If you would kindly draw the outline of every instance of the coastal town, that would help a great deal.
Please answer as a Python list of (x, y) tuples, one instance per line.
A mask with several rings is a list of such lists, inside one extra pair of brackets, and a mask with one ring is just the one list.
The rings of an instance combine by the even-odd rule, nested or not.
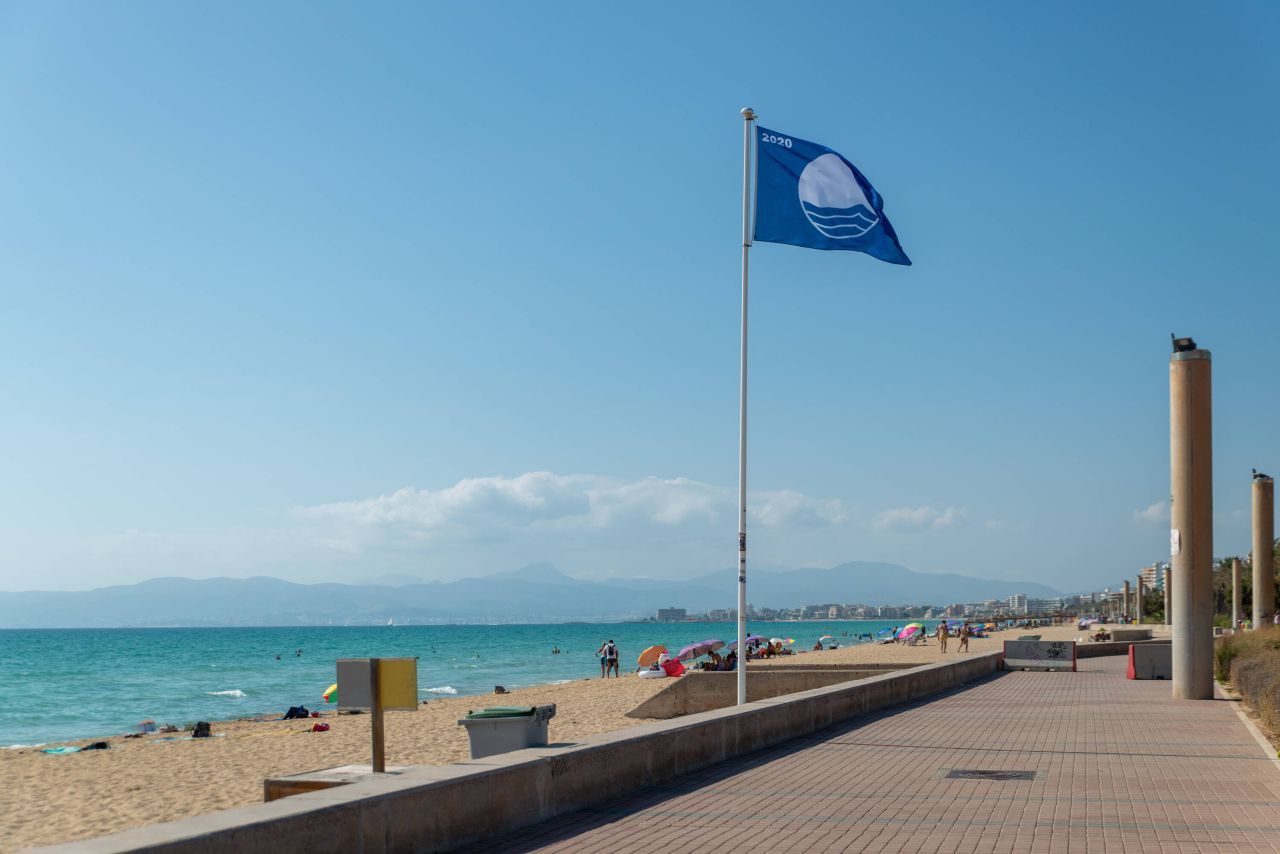
[[(1117, 616), (1128, 613), (1125, 587), (1051, 598), (1016, 594), (1004, 599), (989, 599), (977, 602), (941, 604), (868, 605), (860, 603), (821, 603), (792, 608), (757, 607), (748, 603), (746, 615), (749, 620), (786, 621), (934, 619), (1005, 619), (1025, 617), (1062, 617), (1079, 614), (1101, 614)], [(674, 606), (658, 609), (652, 622), (719, 622), (737, 620), (736, 608), (714, 609), (700, 613)], [(1169, 564), (1158, 562), (1141, 570), (1136, 577), (1146, 593), (1163, 597)]]

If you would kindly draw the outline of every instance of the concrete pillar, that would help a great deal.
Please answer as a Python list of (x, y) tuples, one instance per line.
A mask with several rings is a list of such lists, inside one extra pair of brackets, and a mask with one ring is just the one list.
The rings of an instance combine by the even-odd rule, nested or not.
[(1273, 553), (1274, 531), (1274, 481), (1270, 476), (1254, 472), (1252, 488), (1253, 549), (1252, 572), (1252, 624), (1255, 629), (1270, 624), (1275, 610)]
[(1164, 621), (1165, 625), (1171, 625), (1171, 611), (1170, 607), (1171, 601), (1170, 592), (1171, 572), (1166, 567), (1163, 571), (1164, 614)]
[(1173, 630), (1172, 635), (1172, 696), (1176, 699), (1213, 699), (1212, 576), (1213, 547), (1212, 484), (1212, 416), (1211, 353), (1197, 348), (1191, 339), (1176, 339), (1170, 361), (1172, 522), (1171, 529)]
[(1123, 594), (1121, 600), (1121, 619), (1127, 621), (1132, 614), (1131, 603), (1131, 589), (1129, 581), (1125, 580), (1123, 583)]
[(1143, 581), (1141, 576), (1139, 575), (1136, 582), (1135, 591), (1135, 606), (1134, 611), (1136, 622), (1140, 626), (1143, 618)]
[(1239, 558), (1232, 558), (1232, 586), (1231, 625), (1233, 630), (1237, 630), (1243, 617), (1242, 610), (1242, 590), (1241, 563)]

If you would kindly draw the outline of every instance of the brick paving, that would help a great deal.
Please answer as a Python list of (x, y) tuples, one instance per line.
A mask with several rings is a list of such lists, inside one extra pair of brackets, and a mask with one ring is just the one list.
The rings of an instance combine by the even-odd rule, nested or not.
[[(676, 784), (648, 790), (500, 837), (469, 850), (491, 852), (551, 851), (626, 854), (667, 851), (732, 852), (916, 851), (921, 852), (1085, 852), (1280, 851), (1280, 765), (1270, 759), (1226, 701), (1173, 702), (1167, 681), (1126, 681), (1122, 656), (1081, 660), (1079, 673), (1008, 673), (936, 698), (858, 720), (681, 778)], [(1033, 771), (1039, 779), (1006, 781), (945, 778), (954, 769)]]

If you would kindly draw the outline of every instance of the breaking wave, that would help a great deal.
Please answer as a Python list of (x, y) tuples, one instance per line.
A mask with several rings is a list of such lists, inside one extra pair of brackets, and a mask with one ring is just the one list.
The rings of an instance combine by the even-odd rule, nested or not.
[(238, 698), (242, 698), (247, 696), (244, 692), (238, 689), (233, 689), (229, 690), (206, 692), (206, 694), (216, 696), (225, 696)]

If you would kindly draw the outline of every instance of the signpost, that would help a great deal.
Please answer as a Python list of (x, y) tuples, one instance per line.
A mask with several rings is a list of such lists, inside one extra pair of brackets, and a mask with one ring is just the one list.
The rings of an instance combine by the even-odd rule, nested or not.
[(385, 746), (383, 712), (387, 710), (417, 710), (417, 658), (402, 658), (338, 659), (337, 664), (337, 675), (339, 710), (354, 711), (369, 711), (371, 715), (372, 771), (379, 774), (385, 771)]

